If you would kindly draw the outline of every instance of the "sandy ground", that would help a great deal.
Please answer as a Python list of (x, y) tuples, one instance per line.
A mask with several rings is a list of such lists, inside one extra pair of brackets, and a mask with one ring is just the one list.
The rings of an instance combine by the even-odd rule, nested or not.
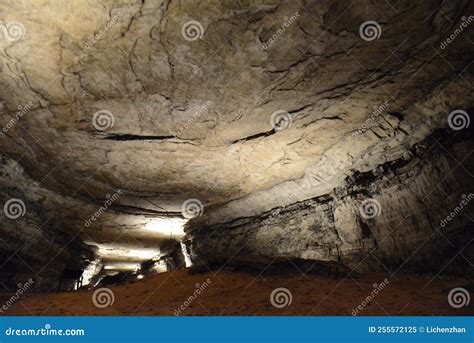
[[(184, 306), (179, 315), (348, 315), (372, 293), (374, 283), (380, 284), (388, 275), (368, 275), (355, 279), (335, 279), (318, 276), (287, 275), (271, 276), (260, 276), (256, 274), (226, 271), (215, 274), (211, 272), (190, 274), (186, 269), (174, 272), (156, 275), (130, 284), (109, 287), (112, 291), (115, 299), (112, 305), (104, 308), (97, 308), (93, 302), (94, 290), (73, 292), (33, 294), (29, 294), (14, 303), (3, 315), (174, 315), (178, 307)], [(389, 284), (366, 306), (360, 311), (358, 315), (474, 315), (472, 300), (470, 306), (457, 309), (453, 308), (448, 304), (447, 297), (450, 290), (455, 287), (463, 287), (470, 290), (472, 296), (472, 281), (462, 278), (445, 280), (429, 275), (406, 275), (398, 279), (389, 279)], [(287, 288), (291, 293), (292, 303), (282, 308), (272, 306), (270, 295), (277, 286)], [(195, 294), (196, 284), (202, 288), (208, 278), (210, 282), (186, 307), (184, 303)], [(3, 304), (9, 296), (2, 295), (0, 299)]]

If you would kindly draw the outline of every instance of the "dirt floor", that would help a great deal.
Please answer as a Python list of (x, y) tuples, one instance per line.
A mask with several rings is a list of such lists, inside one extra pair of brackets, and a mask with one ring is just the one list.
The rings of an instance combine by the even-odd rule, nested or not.
[[(6, 315), (172, 315), (176, 315), (176, 310), (182, 305), (179, 315), (352, 315), (354, 309), (373, 293), (374, 284), (380, 285), (388, 275), (374, 274), (356, 278), (336, 279), (310, 275), (294, 275), (263, 276), (249, 273), (222, 271), (216, 274), (210, 272), (190, 274), (186, 269), (174, 272), (159, 274), (130, 284), (108, 287), (113, 291), (114, 301), (109, 307), (99, 308), (94, 305), (93, 298), (94, 290), (73, 292), (32, 294), (27, 294), (1, 314)], [(469, 306), (458, 309), (451, 307), (447, 300), (449, 291), (456, 287), (464, 287), (472, 292), (472, 281), (462, 278), (442, 280), (432, 275), (406, 275), (398, 279), (394, 278), (359, 311), (357, 315), (474, 315), (474, 308), (472, 302)], [(277, 287), (285, 287), (291, 294), (291, 304), (281, 308), (274, 307), (270, 300), (271, 292)], [(3, 294), (0, 299), (4, 305), (9, 296)], [(279, 300), (288, 302), (288, 298), (280, 297)], [(197, 295), (196, 287), (202, 289)]]

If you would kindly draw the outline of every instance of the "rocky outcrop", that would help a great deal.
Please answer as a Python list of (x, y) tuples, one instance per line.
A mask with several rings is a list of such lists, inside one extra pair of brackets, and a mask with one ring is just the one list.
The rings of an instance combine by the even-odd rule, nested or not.
[(3, 205), (0, 247), (0, 278), (3, 291), (15, 291), (19, 284), (25, 284), (28, 280), (32, 279), (34, 283), (32, 289), (37, 290), (49, 290), (58, 288), (62, 271), (66, 268), (83, 269), (93, 256), (93, 252), (74, 234), (65, 232), (60, 223), (54, 220), (50, 220), (41, 205), (41, 199), (35, 191), (32, 183), (30, 189), (22, 189), (12, 183), (10, 178), (22, 173), (11, 160), (0, 157), (0, 186), (2, 190), (0, 194), (0, 201)]
[[(235, 265), (243, 261), (263, 264), (261, 268), (267, 268), (275, 261), (285, 257), (289, 260), (336, 261), (356, 271), (387, 271), (391, 272), (416, 271), (474, 273), (471, 262), (474, 251), (474, 236), (472, 219), (474, 215), (474, 192), (471, 172), (474, 168), (474, 156), (469, 155), (473, 146), (472, 131), (454, 135), (446, 130), (441, 130), (407, 151), (403, 158), (380, 165), (372, 171), (350, 175), (343, 184), (326, 195), (285, 206), (279, 207), (258, 216), (241, 218), (223, 224), (203, 226), (190, 224), (188, 228), (189, 243), (196, 263)], [(315, 178), (309, 187), (322, 180)]]

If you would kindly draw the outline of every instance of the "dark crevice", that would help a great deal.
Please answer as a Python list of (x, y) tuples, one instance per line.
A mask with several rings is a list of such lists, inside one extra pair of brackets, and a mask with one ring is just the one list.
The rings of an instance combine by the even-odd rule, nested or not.
[(407, 152), (410, 158), (402, 157), (395, 160), (389, 161), (379, 165), (372, 170), (364, 172), (355, 171), (353, 174), (347, 177), (343, 186), (336, 188), (336, 194), (352, 189), (357, 189), (354, 194), (358, 193), (360, 189), (369, 189), (371, 185), (375, 183), (383, 175), (397, 175), (407, 171), (404, 168), (412, 163), (416, 159), (420, 160), (425, 159), (429, 156), (434, 157), (442, 150), (434, 143), (441, 142), (445, 148), (451, 148), (455, 143), (471, 139), (472, 133), (470, 128), (455, 133), (452, 129), (441, 128), (435, 130), (432, 134), (420, 142), (412, 146)]
[(322, 120), (340, 121), (344, 122), (344, 120), (339, 116), (336, 116), (332, 117), (324, 117), (316, 118), (316, 119), (302, 125), (300, 126), (303, 128), (305, 128), (313, 124), (314, 123), (318, 122)]
[(262, 137), (266, 137), (276, 133), (275, 130), (272, 129), (272, 130), (266, 132), (262, 132), (249, 136), (236, 140), (231, 142), (231, 144), (234, 144), (240, 142), (252, 140)]
[(168, 136), (142, 135), (122, 134), (110, 134), (112, 135), (108, 135), (103, 138), (104, 140), (125, 141), (135, 141), (154, 140), (167, 140), (172, 139), (177, 137), (175, 136)]

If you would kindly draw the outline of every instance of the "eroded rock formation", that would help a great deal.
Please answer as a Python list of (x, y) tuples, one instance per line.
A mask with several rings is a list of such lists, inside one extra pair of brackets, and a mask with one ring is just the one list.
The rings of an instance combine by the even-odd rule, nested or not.
[[(22, 217), (2, 217), (0, 249), (0, 275), (7, 288), (33, 275), (42, 289), (54, 289), (63, 268), (82, 268), (99, 259), (90, 269), (110, 273), (139, 270), (143, 263), (156, 263), (157, 272), (169, 258), (182, 266), (186, 250), (194, 263), (233, 262), (283, 257), (337, 262), (358, 271), (389, 270), (455, 271), (452, 263), (472, 271), (472, 231), (473, 203), (469, 203), (441, 228), (441, 220), (473, 193), (472, 126), (468, 126), (472, 109), (472, 1), (385, 2), (234, 0), (213, 3), (192, 1), (125, 1), (119, 2), (50, 1), (34, 2), (3, 1), (0, 5), (0, 22), (3, 36), (0, 40), (0, 122), (2, 126), (0, 179), (2, 204), (18, 198), (24, 206)], [(378, 216), (361, 216), (360, 205), (369, 199), (380, 206)], [(182, 206), (194, 198), (190, 214)], [(189, 217), (182, 249), (183, 225)], [(368, 22), (375, 34), (362, 30)]]
[[(363, 173), (357, 172), (347, 177), (343, 183), (329, 194), (288, 205), (284, 205), (256, 216), (235, 219), (226, 223), (203, 226), (200, 222), (191, 224), (189, 241), (198, 260), (221, 264), (257, 263), (261, 261), (264, 265), (283, 256), (289, 259), (305, 259), (317, 261), (337, 261), (357, 271), (438, 271), (442, 265), (450, 268), (445, 270), (462, 274), (472, 273), (472, 254), (473, 226), (470, 218), (473, 208), (474, 193), (465, 191), (472, 188), (472, 181), (465, 172), (474, 168), (473, 159), (466, 159), (462, 165), (457, 165), (457, 161), (469, 155), (473, 145), (471, 132), (448, 139), (443, 139), (444, 131), (437, 133), (411, 148), (398, 160), (387, 162), (372, 170)], [(466, 213), (455, 217), (447, 225), (446, 216), (455, 208)], [(312, 187), (324, 181), (317, 178), (304, 187)]]

